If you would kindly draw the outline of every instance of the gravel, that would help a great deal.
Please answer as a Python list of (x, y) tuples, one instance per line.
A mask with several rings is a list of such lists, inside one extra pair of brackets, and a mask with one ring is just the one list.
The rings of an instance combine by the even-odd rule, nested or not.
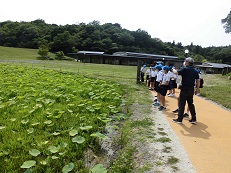
[[(150, 116), (153, 120), (155, 125), (151, 127), (156, 133), (155, 138), (159, 138), (163, 137), (163, 133), (167, 135), (165, 137), (170, 139), (172, 141), (163, 143), (161, 142), (147, 142), (146, 147), (149, 152), (150, 157), (148, 158), (148, 162), (153, 164), (152, 170), (145, 172), (148, 173), (160, 172), (167, 173), (175, 172), (190, 173), (195, 173), (196, 171), (193, 167), (192, 163), (189, 159), (187, 152), (184, 149), (178, 138), (171, 127), (162, 111), (158, 111), (157, 107), (152, 107), (152, 112)], [(178, 159), (178, 162), (174, 164), (169, 164), (168, 162), (169, 158), (174, 158)], [(163, 164), (156, 164), (158, 163), (165, 163)], [(168, 149), (168, 152), (166, 152), (166, 149)]]

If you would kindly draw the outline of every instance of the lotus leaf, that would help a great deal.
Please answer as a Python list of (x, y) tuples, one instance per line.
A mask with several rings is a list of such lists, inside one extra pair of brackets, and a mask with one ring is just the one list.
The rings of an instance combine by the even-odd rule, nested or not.
[(87, 130), (92, 129), (92, 126), (83, 126), (85, 127), (80, 127), (81, 130)]
[(57, 153), (58, 152), (58, 148), (54, 146), (49, 146), (49, 148), (47, 149), (49, 149), (51, 153)]
[(50, 157), (54, 160), (59, 158), (60, 157), (54, 156)]
[(30, 161), (25, 161), (21, 166), (21, 168), (29, 168), (33, 167), (36, 163), (36, 161), (34, 160), (28, 160)]
[(39, 123), (41, 122), (36, 122), (30, 125), (34, 126), (41, 124)]
[(36, 149), (32, 149), (28, 152), (33, 156), (38, 156), (40, 153), (40, 151)]
[(23, 124), (27, 124), (29, 121), (27, 118), (26, 120), (22, 120), (21, 123)]
[(70, 136), (74, 136), (78, 134), (78, 131), (74, 129), (70, 131), (69, 134)]
[(31, 128), (27, 130), (28, 134), (33, 133), (34, 132), (34, 128)]
[(98, 137), (104, 140), (108, 139), (108, 137), (99, 132), (97, 132), (92, 134), (89, 136)]
[(50, 120), (48, 120), (43, 123), (47, 124), (51, 124), (53, 122)]
[(16, 121), (16, 118), (12, 118), (10, 119), (12, 122)]
[(105, 169), (102, 164), (98, 164), (96, 165), (91, 169), (91, 173), (107, 173), (106, 167)]
[(74, 164), (72, 162), (68, 164), (63, 167), (62, 171), (63, 173), (67, 173), (73, 170), (74, 166)]
[(79, 144), (83, 143), (85, 140), (85, 138), (81, 136), (77, 136), (73, 138), (72, 137), (72, 142), (75, 142)]
[(4, 129), (6, 127), (4, 126), (0, 126), (0, 130)]
[(57, 136), (61, 133), (58, 132), (54, 132), (53, 134), (52, 132), (52, 135)]

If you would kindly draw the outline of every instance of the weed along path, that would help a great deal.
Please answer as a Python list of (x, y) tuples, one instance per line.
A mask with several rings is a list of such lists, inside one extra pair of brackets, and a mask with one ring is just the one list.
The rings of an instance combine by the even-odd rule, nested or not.
[[(177, 97), (171, 97), (166, 96), (166, 102), (167, 110), (163, 112), (167, 119), (170, 125), (179, 139), (182, 145), (187, 152), (192, 163), (194, 167), (198, 173), (218, 173), (216, 172), (231, 173), (231, 129), (230, 125), (231, 119), (231, 111), (224, 108), (204, 98), (198, 96), (194, 96), (194, 101), (196, 109), (197, 115), (197, 124), (194, 125), (189, 123), (187, 118), (183, 119), (183, 124), (172, 123), (172, 119), (178, 117), (171, 112), (177, 108)], [(176, 96), (180, 95), (179, 94), (179, 89), (176, 93)], [(155, 96), (157, 94), (154, 92), (151, 93)]]

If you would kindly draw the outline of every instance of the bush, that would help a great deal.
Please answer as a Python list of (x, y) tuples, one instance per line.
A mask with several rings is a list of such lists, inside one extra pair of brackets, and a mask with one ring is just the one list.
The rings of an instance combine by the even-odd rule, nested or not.
[(61, 60), (65, 59), (65, 55), (64, 55), (63, 51), (58, 51), (57, 53), (56, 51), (55, 59), (60, 60)]

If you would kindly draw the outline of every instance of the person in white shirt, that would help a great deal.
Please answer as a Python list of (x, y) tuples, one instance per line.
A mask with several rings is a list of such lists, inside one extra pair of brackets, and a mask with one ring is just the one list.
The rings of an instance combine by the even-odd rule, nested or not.
[(144, 82), (144, 76), (146, 69), (146, 65), (144, 63), (143, 68), (142, 66), (140, 72), (141, 78), (141, 82)]
[(159, 106), (160, 105), (159, 100), (160, 102), (160, 88), (159, 84), (162, 80), (163, 76), (163, 72), (161, 71), (162, 69), (162, 65), (158, 65), (154, 68), (156, 68), (155, 72), (156, 70), (156, 80), (154, 86), (155, 86), (154, 89), (157, 93), (157, 99), (153, 102), (156, 102), (152, 105), (156, 106)]
[(168, 73), (170, 77), (169, 90), (168, 96), (171, 97), (175, 97), (175, 88), (177, 88), (177, 85), (176, 80), (177, 76), (174, 72), (174, 70), (171, 66), (170, 69)]
[(150, 74), (150, 88), (148, 89), (153, 90), (154, 90), (154, 85), (156, 80), (157, 72), (155, 67), (153, 67)]
[(160, 88), (160, 98), (161, 106), (159, 108), (160, 111), (165, 110), (166, 110), (165, 99), (165, 97), (169, 88), (170, 77), (168, 73), (168, 71), (171, 69), (167, 66), (165, 66), (163, 67), (163, 71), (164, 71), (162, 80), (159, 84)]
[(149, 67), (151, 68), (147, 69), (145, 73), (146, 73), (146, 84), (149, 88), (150, 86), (150, 79), (151, 69), (153, 68)]

